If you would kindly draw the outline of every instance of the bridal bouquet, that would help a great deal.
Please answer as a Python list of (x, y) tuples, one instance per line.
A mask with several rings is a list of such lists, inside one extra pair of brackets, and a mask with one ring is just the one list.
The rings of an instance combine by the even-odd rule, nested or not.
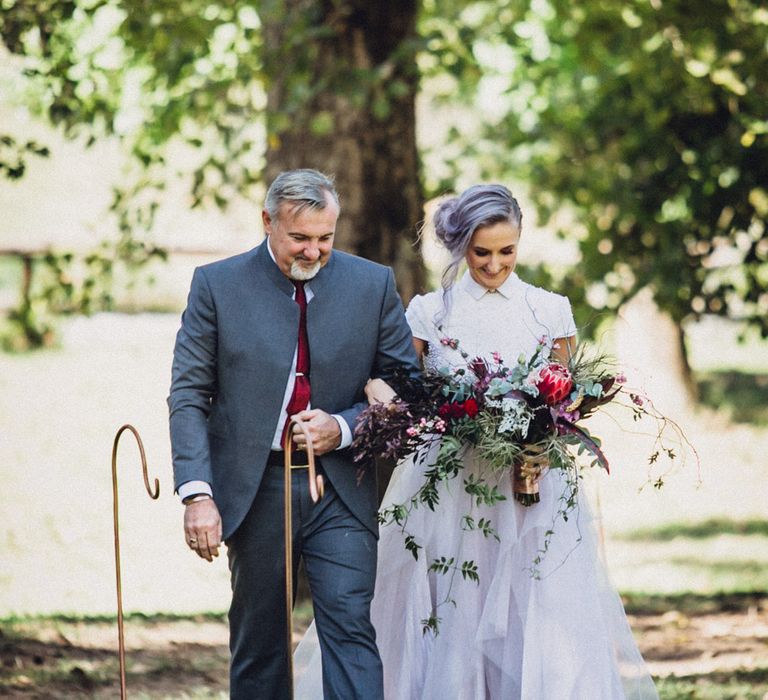
[[(563, 470), (565, 490), (559, 498), (554, 519), (565, 518), (577, 505), (580, 471), (590, 465), (610, 469), (599, 438), (591, 434), (584, 422), (602, 406), (617, 401), (629, 408), (635, 421), (647, 415), (655, 420), (658, 430), (649, 460), (653, 465), (661, 454), (675, 460), (674, 450), (661, 437), (669, 423), (680, 436), (678, 427), (656, 412), (649, 400), (628, 388), (625, 379), (604, 356), (590, 357), (580, 346), (566, 365), (551, 358), (552, 341), (542, 338), (531, 358), (522, 355), (509, 364), (498, 352), (488, 357), (469, 358), (455, 338), (443, 338), (440, 342), (460, 352), (464, 363), (457, 367), (447, 367), (416, 380), (405, 375), (395, 376), (391, 382), (398, 396), (391, 402), (370, 405), (359, 418), (352, 447), (357, 462), (371, 462), (377, 458), (400, 460), (411, 456), (414, 468), (421, 468), (424, 478), (420, 487), (406, 502), (390, 504), (379, 513), (380, 525), (397, 524), (403, 533), (405, 547), (417, 560), (422, 547), (417, 536), (408, 531), (408, 518), (413, 508), (426, 507), (433, 510), (439, 507), (440, 483), (460, 476), (470, 449), (483, 468), (464, 475), (463, 487), (476, 506), (491, 505), (507, 499), (499, 488), (500, 478), (510, 478), (515, 500), (523, 507), (535, 507), (539, 500), (538, 481), (548, 468)], [(428, 569), (437, 573), (459, 572), (464, 579), (479, 581), (477, 566), (472, 560), (458, 563), (451, 555), (434, 558)], [(499, 539), (490, 519), (466, 513), (458, 526), (465, 531), (477, 530), (484, 536)], [(554, 534), (554, 521), (531, 564), (531, 574), (538, 579), (540, 565)], [(439, 620), (435, 611), (422, 622), (425, 631), (437, 632)], [(663, 482), (660, 476), (653, 485), (660, 488)]]
[[(514, 364), (507, 364), (497, 352), (490, 359), (470, 358), (462, 352), (467, 366), (443, 369), (419, 382), (400, 377), (393, 382), (399, 397), (389, 404), (376, 404), (365, 410), (358, 423), (353, 447), (357, 461), (380, 457), (400, 459), (415, 453), (417, 462), (423, 460), (432, 445), (440, 445), (434, 462), (425, 473), (426, 481), (418, 496), (420, 502), (433, 509), (437, 503), (436, 482), (457, 476), (465, 450), (471, 446), (490, 471), (509, 470), (516, 499), (525, 507), (539, 502), (538, 480), (546, 468), (564, 469), (577, 476), (577, 454), (589, 453), (592, 463), (608, 470), (608, 462), (600, 447), (600, 442), (582, 423), (601, 406), (613, 400), (623, 390), (624, 378), (611, 370), (603, 358), (589, 359), (579, 351), (566, 366), (550, 359), (551, 343), (544, 337), (531, 357), (520, 356)], [(493, 498), (493, 491), (473, 482), (477, 495)], [(458, 339), (444, 338), (441, 343), (460, 350)], [(638, 410), (642, 410), (643, 399), (632, 393), (631, 399)], [(575, 491), (568, 499), (572, 506)]]

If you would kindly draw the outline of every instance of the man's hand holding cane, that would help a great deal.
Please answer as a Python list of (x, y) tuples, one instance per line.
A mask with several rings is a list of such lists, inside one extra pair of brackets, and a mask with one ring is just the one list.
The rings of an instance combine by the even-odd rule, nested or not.
[(218, 556), (222, 533), (222, 523), (218, 509), (212, 497), (207, 494), (198, 494), (185, 500), (184, 526), (185, 536), (188, 546), (200, 556), (210, 562)]

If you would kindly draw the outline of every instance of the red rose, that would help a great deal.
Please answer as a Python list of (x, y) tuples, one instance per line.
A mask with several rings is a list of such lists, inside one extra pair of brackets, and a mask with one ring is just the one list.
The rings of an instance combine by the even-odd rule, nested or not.
[(573, 382), (569, 370), (559, 363), (551, 363), (542, 370), (537, 386), (542, 396), (547, 404), (552, 405), (559, 403), (568, 397), (573, 386)]
[(451, 412), (450, 405), (451, 404), (445, 403), (438, 408), (438, 413), (441, 418), (445, 419), (449, 418)]
[(452, 402), (450, 405), (450, 417), (457, 419), (462, 418), (465, 414), (465, 412), (463, 404), (459, 402)]
[(479, 410), (477, 402), (474, 398), (470, 398), (465, 401), (464, 405), (464, 409), (466, 414), (469, 418), (473, 418), (477, 415)]

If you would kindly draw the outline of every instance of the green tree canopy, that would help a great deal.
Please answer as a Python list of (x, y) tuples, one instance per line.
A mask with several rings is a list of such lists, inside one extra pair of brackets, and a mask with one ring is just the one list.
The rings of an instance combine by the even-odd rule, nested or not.
[(513, 148), (513, 157), (495, 159), (485, 167), (488, 177), (511, 175), (527, 181), (541, 217), (564, 236), (579, 239), (582, 259), (562, 283), (570, 296), (584, 292), (582, 314), (587, 308), (615, 310), (641, 288), (651, 286), (657, 304), (679, 322), (709, 313), (745, 321), (768, 336), (768, 238), (765, 234), (768, 198), (768, 12), (762, 4), (743, 0), (664, 0), (577, 2), (563, 0), (523, 3), (513, 1), (490, 5), (474, 41), (482, 74), (502, 82), (499, 97), (507, 107), (502, 117), (487, 126), (486, 139)]
[(8, 49), (22, 57), (27, 73), (36, 80), (28, 101), (69, 134), (87, 133), (91, 139), (117, 134), (137, 159), (137, 177), (130, 187), (115, 190), (114, 208), (122, 231), (114, 252), (136, 263), (160, 253), (147, 236), (164, 189), (179, 163), (172, 155), (184, 151), (193, 205), (225, 206), (236, 196), (254, 198), (264, 180), (283, 168), (314, 167), (335, 173), (344, 211), (336, 239), (339, 246), (395, 267), (402, 295), (407, 299), (423, 286), (423, 265), (416, 246), (416, 228), (423, 209), (415, 135), (415, 97), (418, 87), (416, 18), (417, 0), (399, 0), (383, 5), (366, 2), (312, 2), (305, 0), (274, 0), (263, 2), (102, 0), (50, 1), (7, 0), (0, 31)]
[[(38, 79), (30, 100), (70, 133), (117, 134), (128, 142), (140, 165), (135, 186), (115, 193), (123, 252), (137, 261), (155, 252), (142, 240), (168, 176), (168, 149), (181, 143), (195, 154), (190, 183), (194, 203), (223, 206), (238, 193), (250, 196), (265, 172), (300, 162), (322, 167), (322, 162), (338, 163), (350, 184), (367, 181), (352, 197), (364, 229), (366, 209), (388, 225), (369, 228), (368, 240), (349, 238), (351, 248), (406, 270), (414, 270), (412, 240), (423, 197), (450, 189), (470, 162), (484, 178), (527, 182), (541, 218), (563, 236), (578, 239), (583, 259), (564, 275), (542, 268), (540, 278), (567, 292), (580, 309), (581, 322), (596, 310), (613, 311), (640, 289), (650, 285), (658, 305), (679, 322), (711, 313), (742, 320), (768, 334), (768, 242), (764, 233), (768, 206), (768, 11), (752, 0), (479, 0), (403, 0), (386, 4), (327, 0), (266, 0), (262, 2), (107, 0), (5, 0), (0, 33), (9, 50), (24, 57), (26, 71)], [(415, 151), (414, 104), (420, 74), (441, 79), (438, 98), (461, 113), (433, 154), (444, 167), (423, 174), (421, 188)], [(406, 296), (419, 288), (419, 272), (415, 272)]]

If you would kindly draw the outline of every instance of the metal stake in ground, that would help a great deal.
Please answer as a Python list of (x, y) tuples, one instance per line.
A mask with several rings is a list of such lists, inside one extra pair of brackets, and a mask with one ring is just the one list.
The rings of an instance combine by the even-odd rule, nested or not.
[(118, 491), (117, 478), (117, 452), (119, 440), (124, 431), (129, 430), (134, 436), (138, 444), (145, 487), (150, 498), (156, 500), (159, 496), (159, 482), (157, 477), (154, 482), (154, 493), (150, 486), (147, 465), (143, 443), (137, 430), (131, 424), (125, 424), (118, 430), (114, 439), (112, 454), (113, 523), (114, 529), (115, 563), (117, 598), (117, 612), (120, 674), (121, 700), (125, 700), (127, 696), (126, 688), (125, 661), (124, 626), (123, 617), (119, 535)]
[[(302, 421), (291, 419), (287, 428), (283, 444), (284, 450), (284, 522), (285, 544), (285, 584), (286, 602), (287, 648), (290, 691), (290, 696), (293, 697), (293, 663), (292, 644), (293, 580), (292, 547), (292, 487), (291, 470), (298, 468), (307, 468), (308, 474), (310, 496), (315, 504), (324, 494), (324, 483), (323, 476), (316, 474), (314, 454), (312, 440), (308, 430)], [(298, 426), (306, 438), (306, 449), (307, 465), (292, 465), (291, 443), (292, 428), (294, 424)]]

